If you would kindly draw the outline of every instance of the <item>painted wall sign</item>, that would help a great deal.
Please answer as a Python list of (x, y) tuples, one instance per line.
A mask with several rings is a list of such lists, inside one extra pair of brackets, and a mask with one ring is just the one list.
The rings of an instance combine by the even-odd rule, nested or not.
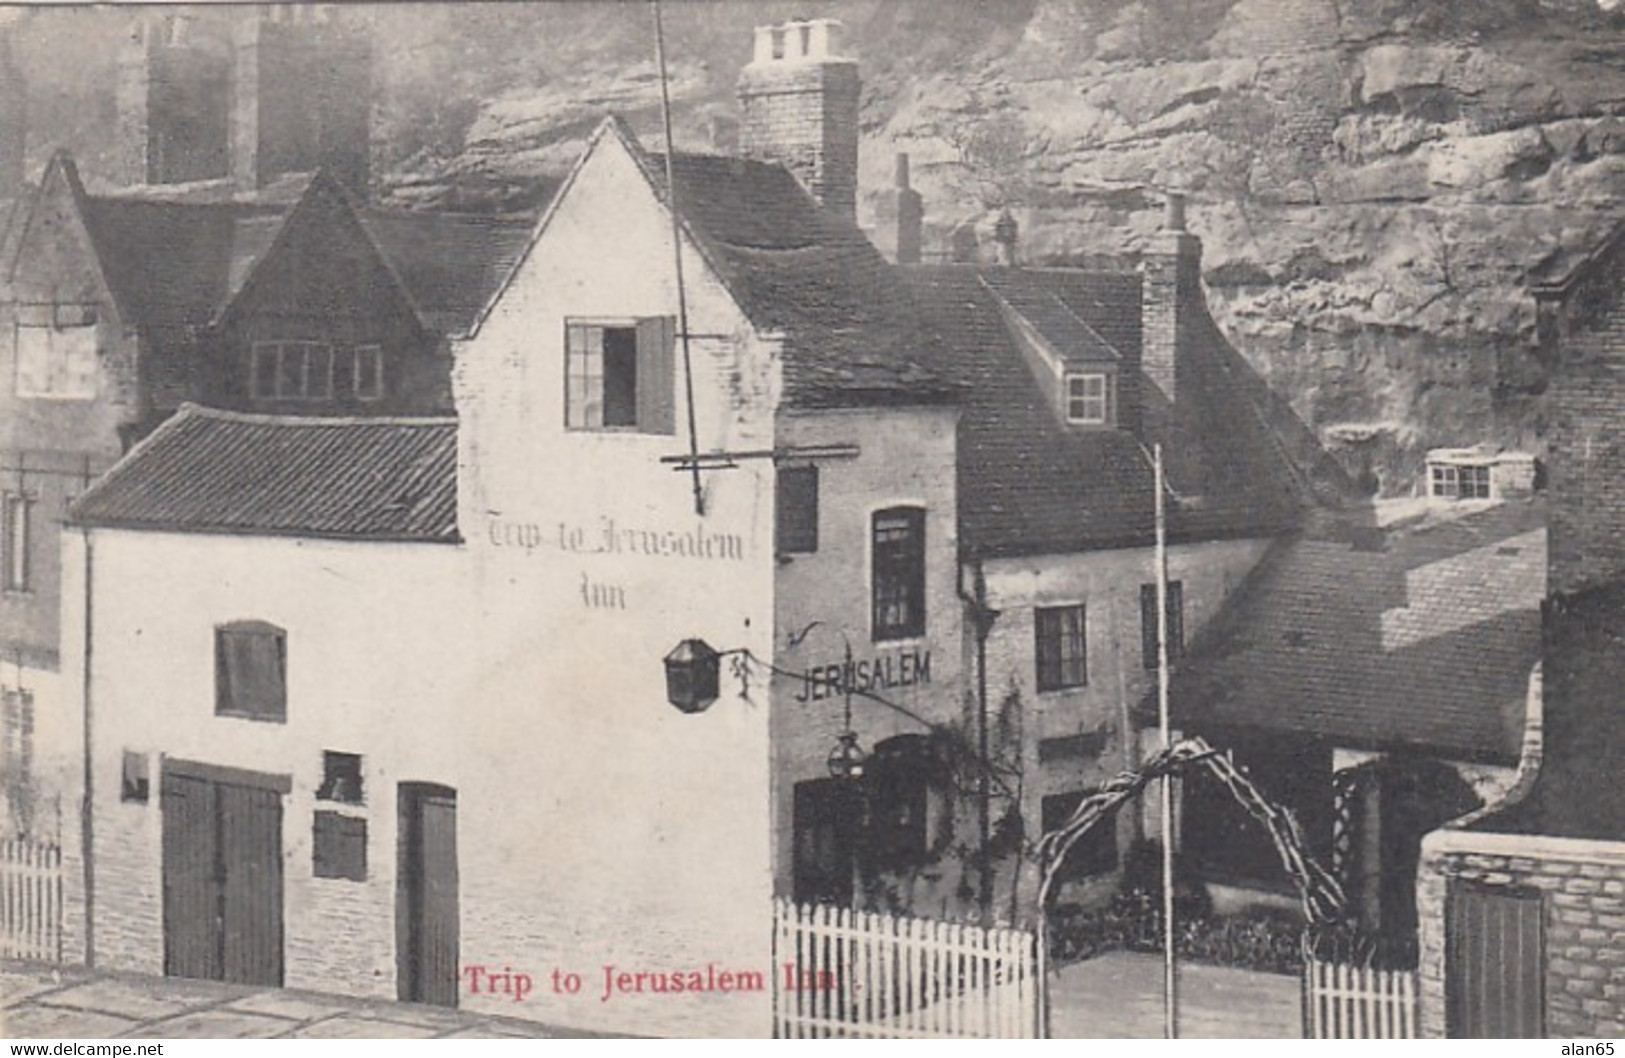
[(931, 654), (928, 650), (906, 650), (893, 654), (878, 655), (872, 659), (843, 660), (830, 664), (808, 667), (801, 677), (802, 689), (796, 696), (796, 701), (805, 702), (840, 697), (850, 688), (852, 693), (929, 684)]
[(701, 522), (685, 528), (666, 528), (627, 524), (608, 516), (600, 516), (591, 526), (560, 522), (551, 527), (539, 523), (509, 521), (493, 514), (488, 520), (487, 538), (493, 547), (523, 550), (528, 554), (538, 549), (553, 548), (572, 554), (592, 554), (729, 561), (744, 561), (745, 541), (739, 534), (710, 531)]

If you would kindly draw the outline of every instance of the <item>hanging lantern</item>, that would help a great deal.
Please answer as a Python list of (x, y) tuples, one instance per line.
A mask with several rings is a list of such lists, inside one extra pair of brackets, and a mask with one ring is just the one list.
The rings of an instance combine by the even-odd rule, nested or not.
[(836, 746), (829, 755), (827, 762), (829, 773), (834, 779), (860, 779), (864, 776), (866, 757), (858, 742), (856, 733), (849, 730), (840, 735)]
[(695, 714), (705, 711), (719, 697), (720, 654), (701, 639), (684, 639), (664, 659), (668, 701), (684, 714)]

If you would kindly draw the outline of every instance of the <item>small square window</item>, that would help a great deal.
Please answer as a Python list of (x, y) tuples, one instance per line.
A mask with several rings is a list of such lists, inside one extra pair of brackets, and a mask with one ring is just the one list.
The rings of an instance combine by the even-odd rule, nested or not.
[(316, 877), (365, 881), (367, 876), (367, 825), (365, 819), (341, 814), (333, 811), (320, 810), (315, 813), (313, 828), (313, 872)]
[(811, 553), (818, 551), (819, 473), (817, 466), (780, 467), (777, 472), (777, 550), (780, 554)]
[(1110, 379), (1106, 374), (1095, 374), (1069, 375), (1066, 380), (1066, 416), (1069, 423), (1084, 425), (1107, 425), (1111, 416)]
[(316, 794), (317, 799), (352, 804), (362, 804), (364, 800), (362, 780), (362, 759), (360, 755), (333, 751), (323, 751), (323, 778)]
[(149, 764), (147, 755), (131, 751), (124, 751), (122, 762), (121, 802), (146, 803), (149, 799), (150, 782), (149, 777)]

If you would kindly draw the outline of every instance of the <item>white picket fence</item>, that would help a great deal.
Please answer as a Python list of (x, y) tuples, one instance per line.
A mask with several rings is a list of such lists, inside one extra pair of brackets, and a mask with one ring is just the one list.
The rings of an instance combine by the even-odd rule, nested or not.
[(62, 961), (62, 927), (63, 889), (61, 848), (57, 844), (18, 839), (0, 839), (0, 957), (55, 962)]
[(1037, 1038), (1040, 1028), (1040, 986), (1036, 939), (1033, 933), (820, 906), (805, 906), (778, 899), (774, 916), (774, 1037), (953, 1038)]
[(1417, 972), (1413, 970), (1379, 970), (1347, 964), (1310, 959), (1306, 964), (1304, 974), (1305, 1037), (1316, 1039), (1411, 1039), (1416, 1037), (1417, 1017)]

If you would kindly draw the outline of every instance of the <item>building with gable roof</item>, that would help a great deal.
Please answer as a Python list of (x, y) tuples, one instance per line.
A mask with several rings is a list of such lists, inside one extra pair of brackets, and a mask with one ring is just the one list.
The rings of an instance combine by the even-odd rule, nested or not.
[[(1178, 622), (1194, 630), (1335, 473), (1221, 338), (1201, 305), (1195, 241), (1177, 222), (1144, 277), (1018, 267), (893, 266), (852, 222), (844, 144), (856, 97), (831, 23), (765, 27), (742, 83), (758, 158), (650, 153), (620, 121), (606, 121), (509, 264), (438, 273), (432, 256), (407, 262), (410, 222), (360, 215), (422, 319), (419, 277), (463, 328), (455, 337), (454, 420), (286, 414), (287, 408), (186, 409), (146, 438), (75, 505), (63, 557), (70, 572), (67, 669), (85, 675), (74, 744), (90, 747), (83, 877), (90, 949), (100, 965), (456, 1004), (572, 1024), (672, 1033), (763, 1032), (771, 898), (942, 913), (992, 901), (973, 864), (949, 849), (978, 843), (978, 806), (999, 799), (1032, 819), (1138, 756), (1127, 695), (1145, 685), (1143, 587), (1152, 580), (1152, 443), (1168, 450)], [(1029, 700), (1013, 746), (1022, 790), (978, 789), (990, 763), (976, 736), (1009, 687)], [(725, 652), (714, 703), (672, 709), (660, 659), (704, 654)], [(610, 969), (727, 972), (737, 987), (657, 995), (621, 987)], [(1006, 868), (999, 917), (1029, 916), (1031, 875)], [(551, 969), (602, 976), (603, 1002), (541, 985)], [(529, 974), (536, 989), (521, 1006), (489, 984), (508, 969)]]
[(10, 830), (49, 832), (55, 821), (52, 806), (73, 760), (35, 761), (33, 728), (56, 717), (54, 677), (58, 667), (58, 527), (69, 502), (137, 440), (188, 400), (224, 408), (353, 416), (448, 413), (450, 406), (450, 337), (463, 331), (521, 251), (530, 231), (529, 218), (401, 214), (361, 207), (326, 173), (308, 174), (242, 195), (213, 188), (145, 188), (89, 194), (71, 157), (58, 153), (15, 218), (6, 239), (1, 312), (15, 338), (1, 352), (0, 410), (5, 414), (3, 511), (0, 538), (6, 573), (0, 593), (0, 656), (9, 663), (1, 701), (19, 736), (11, 742), (7, 800)]

